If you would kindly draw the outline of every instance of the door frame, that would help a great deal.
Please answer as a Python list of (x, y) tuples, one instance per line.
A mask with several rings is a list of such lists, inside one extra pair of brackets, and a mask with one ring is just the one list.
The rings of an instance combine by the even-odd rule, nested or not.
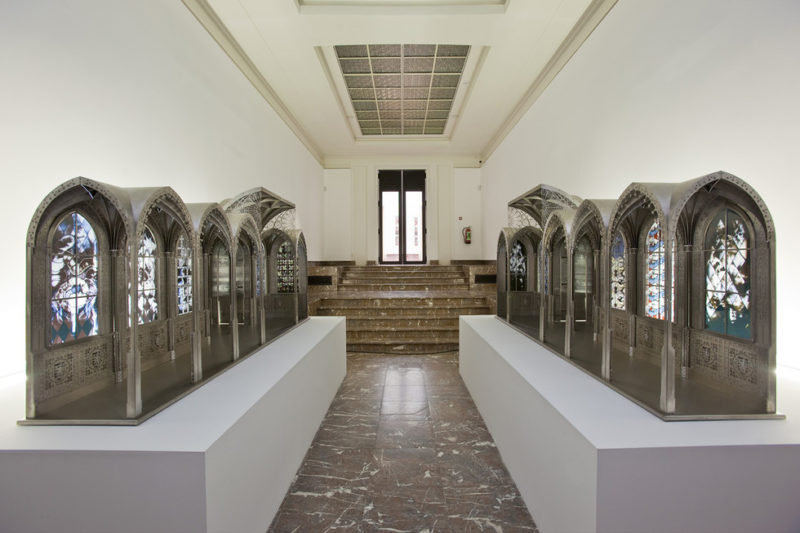
[[(380, 169), (378, 173), (378, 264), (399, 265), (407, 264), (414, 265), (427, 264), (427, 200), (426, 196), (427, 180), (427, 169)], [(383, 261), (383, 216), (382, 193), (386, 191), (395, 191), (399, 192), (399, 256), (397, 261)], [(405, 195), (406, 191), (422, 191), (422, 226), (421, 230), (422, 244), (422, 259), (418, 261), (406, 261), (406, 214)], [(397, 180), (399, 184), (394, 187), (385, 182)], [(409, 183), (409, 188), (406, 187), (406, 179)], [(386, 185), (382, 184), (382, 176)]]

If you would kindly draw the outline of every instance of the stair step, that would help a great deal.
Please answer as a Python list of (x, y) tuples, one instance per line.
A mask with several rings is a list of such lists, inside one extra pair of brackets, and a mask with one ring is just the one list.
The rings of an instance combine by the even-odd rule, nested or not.
[(347, 343), (366, 342), (389, 342), (393, 343), (416, 342), (458, 342), (459, 330), (415, 330), (411, 329), (405, 330), (382, 330), (378, 331), (362, 330), (347, 330)]
[(342, 267), (342, 272), (355, 272), (364, 271), (368, 272), (381, 271), (406, 272), (418, 272), (422, 271), (433, 272), (465, 272), (469, 268), (458, 265), (390, 265), (351, 266)]
[(398, 284), (342, 284), (338, 287), (340, 291), (382, 292), (391, 291), (434, 291), (457, 290), (468, 290), (469, 286), (465, 284)]
[(490, 314), (489, 306), (485, 305), (470, 306), (428, 308), (424, 309), (420, 308), (346, 308), (348, 307), (336, 308), (318, 309), (317, 314), (320, 316), (345, 316), (349, 318), (377, 317), (382, 318), (389, 318), (394, 317), (403, 318), (411, 316), (416, 317), (425, 311), (429, 318), (453, 318), (462, 315), (481, 315)]
[(467, 280), (463, 277), (453, 278), (433, 278), (429, 277), (413, 279), (403, 278), (383, 278), (377, 277), (375, 278), (359, 278), (343, 279), (339, 286), (352, 285), (397, 285), (422, 286), (434, 284), (437, 285), (463, 285), (467, 284)]
[(346, 308), (363, 307), (388, 309), (395, 308), (425, 308), (459, 306), (486, 306), (485, 297), (454, 297), (412, 297), (378, 298), (359, 297), (349, 298), (332, 298), (328, 297), (321, 299), (319, 308)]
[(342, 272), (342, 277), (363, 278), (396, 278), (400, 279), (423, 278), (463, 278), (467, 275), (461, 270), (454, 271), (446, 270), (442, 272), (399, 272), (392, 270), (381, 272), (374, 272), (370, 271), (356, 272), (346, 270)]
[(348, 330), (387, 328), (422, 328), (426, 327), (437, 328), (451, 328), (458, 329), (458, 317), (435, 317), (415, 315), (401, 317), (394, 316), (378, 317), (373, 316), (365, 317), (347, 317), (347, 328)]
[(393, 343), (371, 342), (347, 343), (347, 349), (349, 352), (370, 353), (392, 353), (415, 354), (438, 353), (458, 350), (458, 342), (440, 342), (442, 343), (420, 341), (422, 342), (408, 342), (397, 344)]

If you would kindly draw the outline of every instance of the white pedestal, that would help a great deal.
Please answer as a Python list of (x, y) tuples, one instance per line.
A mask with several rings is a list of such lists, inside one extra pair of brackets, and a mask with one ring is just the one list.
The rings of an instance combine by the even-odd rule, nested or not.
[(265, 531), (276, 512), (346, 372), (345, 320), (337, 317), (314, 317), (233, 367), (141, 425), (136, 427), (16, 426), (16, 420), (24, 416), (24, 383), (0, 391), (0, 532), (200, 532)]
[(778, 378), (778, 409), (788, 417), (784, 420), (767, 420), (664, 422), (492, 316), (462, 316), (460, 322), (460, 372), (503, 458), (541, 532), (711, 532), (800, 531), (800, 379), (788, 372)]

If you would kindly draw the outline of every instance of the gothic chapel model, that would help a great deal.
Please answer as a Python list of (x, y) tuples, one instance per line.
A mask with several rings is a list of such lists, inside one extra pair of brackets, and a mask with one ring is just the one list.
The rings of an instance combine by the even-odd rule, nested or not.
[(777, 416), (775, 401), (775, 231), (771, 215), (757, 193), (741, 179), (722, 171), (681, 183), (632, 183), (617, 200), (583, 200), (548, 185), (540, 185), (509, 203), (509, 226), (500, 233), (497, 260), (498, 316), (665, 420), (764, 417)]
[(263, 188), (253, 189), (223, 203), (185, 204), (171, 188), (121, 188), (84, 178), (75, 178), (60, 185), (41, 203), (30, 224), (27, 241), (27, 418), (21, 423), (137, 424), (186, 394), (203, 381), (251, 353), (306, 318), (306, 251), (303, 233), (293, 227), (294, 206)]

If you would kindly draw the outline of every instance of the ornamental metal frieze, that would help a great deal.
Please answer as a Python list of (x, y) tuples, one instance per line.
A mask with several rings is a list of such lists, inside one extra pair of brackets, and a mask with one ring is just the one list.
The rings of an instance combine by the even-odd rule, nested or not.
[(720, 348), (716, 343), (704, 342), (700, 339), (695, 339), (695, 345), (693, 351), (695, 355), (694, 362), (695, 365), (717, 372), (720, 366)]
[(83, 353), (84, 377), (90, 379), (98, 375), (102, 375), (110, 371), (110, 354), (106, 345), (102, 345), (85, 349)]
[(69, 353), (52, 357), (46, 360), (46, 383), (45, 387), (48, 391), (55, 388), (60, 388), (71, 385), (74, 377), (73, 366), (74, 368), (74, 358), (73, 354)]
[(758, 365), (754, 354), (742, 349), (733, 346), (728, 348), (728, 373), (730, 377), (736, 380), (753, 384), (758, 384)]
[[(776, 417), (775, 392), (775, 231), (773, 219), (761, 197), (742, 179), (721, 171), (680, 183), (631, 183), (616, 200), (582, 200), (550, 185), (539, 185), (508, 203), (509, 223), (514, 234), (535, 231), (543, 237), (537, 248), (537, 283), (523, 284), (525, 256), (502, 231), (498, 244), (498, 304), (511, 299), (511, 314), (499, 304), (499, 317), (514, 321), (515, 326), (664, 419), (696, 419)], [(538, 296), (543, 303), (537, 316), (526, 308)], [(500, 285), (500, 279), (514, 282)]]

